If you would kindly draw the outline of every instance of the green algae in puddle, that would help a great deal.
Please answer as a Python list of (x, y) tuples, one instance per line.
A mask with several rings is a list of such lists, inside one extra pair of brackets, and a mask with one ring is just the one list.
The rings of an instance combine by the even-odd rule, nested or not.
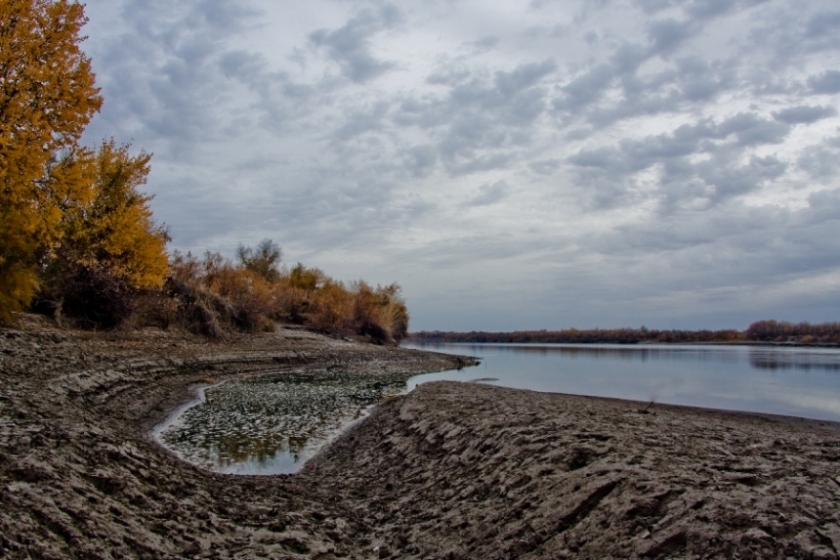
[(377, 375), (328, 374), (317, 375), (287, 374), (274, 377), (226, 383), (207, 389), (204, 402), (186, 410), (160, 431), (158, 436), (161, 442), (185, 460), (217, 472), (236, 474), (278, 474), (295, 472), (324, 445), (336, 437), (351, 423), (364, 415), (366, 409), (387, 397), (404, 393), (406, 389), (405, 377), (390, 377), (386, 380)]

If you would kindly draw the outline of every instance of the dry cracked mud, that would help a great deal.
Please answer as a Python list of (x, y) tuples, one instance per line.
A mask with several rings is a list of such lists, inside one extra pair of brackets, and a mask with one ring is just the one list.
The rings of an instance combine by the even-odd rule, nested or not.
[(384, 403), (294, 475), (240, 476), (211, 473), (179, 460), (150, 439), (150, 429), (191, 395), (191, 388), (206, 381), (289, 372), (377, 371), (385, 375), (448, 369), (466, 363), (463, 358), (341, 341), (295, 329), (215, 343), (187, 335), (154, 331), (105, 335), (60, 330), (30, 318), (25, 328), (0, 330), (0, 558), (405, 558), (428, 559), (577, 558), (838, 558), (840, 535), (840, 426), (834, 423), (507, 389), (472, 383), (439, 382), (423, 385), (408, 395)]

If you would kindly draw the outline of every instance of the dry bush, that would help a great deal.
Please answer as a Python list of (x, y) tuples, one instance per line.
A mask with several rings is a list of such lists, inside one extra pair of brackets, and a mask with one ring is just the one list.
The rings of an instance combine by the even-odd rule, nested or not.
[(408, 314), (404, 303), (399, 295), (399, 286), (395, 285), (374, 288), (362, 281), (353, 283), (348, 290), (342, 283), (327, 278), (320, 287), (314, 289), (310, 297), (308, 309), (304, 317), (304, 324), (309, 328), (327, 333), (359, 336), (378, 344), (395, 344), (407, 336), (408, 324)]
[(310, 317), (313, 313), (317, 315), (319, 311), (311, 307), (314, 303), (315, 295), (319, 289), (323, 287), (327, 278), (318, 268), (307, 268), (298, 262), (286, 275), (281, 275), (274, 285), (275, 295), (277, 299), (277, 318), (299, 324), (306, 324), (311, 321)]
[(354, 286), (355, 299), (354, 328), (357, 334), (367, 337), (378, 343), (397, 343), (407, 335), (409, 318), (406, 306), (400, 295), (400, 288), (396, 283), (385, 287), (377, 286), (373, 288), (364, 282), (359, 280)]
[(138, 293), (125, 279), (115, 275), (105, 268), (99, 267), (72, 267), (48, 277), (42, 286), (40, 293), (33, 306), (33, 310), (43, 314), (52, 315), (60, 324), (63, 318), (69, 318), (74, 325), (86, 329), (111, 329), (124, 326), (132, 316), (138, 305), (137, 299)]
[(277, 303), (275, 295), (268, 281), (261, 276), (247, 269), (231, 268), (224, 268), (217, 280), (217, 293), (231, 303), (233, 310), (233, 320), (239, 328), (248, 332), (267, 331), (275, 330), (272, 318), (277, 315)]
[(318, 290), (313, 292), (311, 300), (311, 306), (305, 316), (305, 325), (317, 331), (345, 335), (354, 334), (354, 299), (352, 294), (346, 290), (342, 283), (331, 280), (327, 280)]
[(179, 302), (178, 319), (184, 327), (194, 332), (214, 337), (221, 337), (226, 330), (235, 329), (251, 332), (273, 329), (276, 320), (293, 322), (324, 333), (346, 336), (356, 335), (380, 344), (395, 344), (408, 335), (408, 313), (398, 285), (372, 287), (360, 280), (349, 287), (326, 276), (322, 271), (298, 264), (287, 272), (276, 268), (281, 249), (266, 239), (256, 250), (240, 247), (238, 265), (216, 253), (206, 253), (202, 261), (190, 254), (174, 253), (170, 261), (170, 275), (167, 285), (167, 294)]
[(226, 329), (235, 328), (249, 332), (274, 330), (274, 319), (279, 313), (278, 297), (271, 283), (260, 275), (242, 266), (237, 266), (219, 254), (207, 252), (202, 262), (190, 254), (175, 253), (171, 260), (171, 273), (167, 289), (180, 300), (186, 329), (219, 338)]
[[(165, 292), (177, 302), (177, 313), (175, 323), (192, 333), (206, 336), (216, 339), (221, 339), (225, 337), (225, 330), (222, 325), (220, 318), (224, 313), (227, 303), (216, 295), (195, 286), (191, 286), (170, 278), (165, 287)], [(222, 309), (221, 314), (218, 309)]]
[(129, 326), (134, 328), (155, 327), (162, 329), (167, 329), (179, 323), (180, 301), (163, 290), (148, 290), (138, 294), (136, 300), (136, 307), (134, 313), (129, 322)]

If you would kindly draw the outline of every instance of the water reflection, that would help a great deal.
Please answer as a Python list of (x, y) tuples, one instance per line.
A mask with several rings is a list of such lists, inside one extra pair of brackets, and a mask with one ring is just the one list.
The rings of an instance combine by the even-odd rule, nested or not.
[[(627, 345), (497, 344), (427, 344), (412, 347), (459, 354), (469, 353), (483, 358), (482, 375), (498, 378), (497, 385), (516, 388), (736, 410), (770, 413), (840, 421), (840, 348), (750, 346), (742, 345), (681, 345), (649, 344)], [(444, 374), (425, 376), (429, 380), (455, 378)], [(412, 384), (428, 380), (419, 377)]]
[(745, 351), (751, 366), (758, 369), (781, 370), (787, 369), (840, 371), (838, 360), (838, 350), (833, 348), (781, 347), (759, 347), (739, 345), (664, 345), (654, 346), (646, 344), (628, 345), (611, 345), (603, 344), (587, 346), (556, 344), (443, 344), (426, 343), (411, 346), (416, 348), (441, 349), (451, 345), (458, 353), (484, 354), (489, 351), (542, 356), (559, 355), (563, 358), (572, 359), (576, 358), (589, 359), (640, 361), (657, 360), (661, 361), (722, 362), (735, 363), (743, 361)]
[(506, 352), (547, 356), (553, 354), (558, 354), (565, 358), (573, 359), (577, 357), (588, 359), (649, 361), (647, 360), (683, 360), (730, 361), (739, 359), (730, 352), (711, 349), (701, 349), (691, 346), (653, 347), (646, 345), (609, 345), (577, 346), (557, 344), (553, 345), (503, 344), (505, 345), (486, 344), (484, 345), (467, 345), (471, 351), (478, 353), (485, 352), (490, 349)]
[(753, 368), (767, 370), (785, 370), (820, 371), (840, 372), (840, 366), (835, 355), (830, 353), (796, 352), (769, 352), (765, 350), (750, 350), (749, 361)]
[(225, 384), (206, 390), (204, 403), (186, 410), (158, 433), (160, 441), (188, 461), (218, 472), (245, 474), (273, 474), (294, 472), (321, 447), (349, 424), (363, 415), (367, 407), (389, 397), (405, 391), (407, 375), (385, 380), (377, 375), (347, 375), (325, 373), (317, 377), (310, 375), (289, 375)]

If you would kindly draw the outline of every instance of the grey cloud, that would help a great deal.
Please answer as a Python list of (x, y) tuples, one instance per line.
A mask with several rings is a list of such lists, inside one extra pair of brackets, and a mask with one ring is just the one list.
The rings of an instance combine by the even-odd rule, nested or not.
[(645, 12), (645, 13), (650, 14), (656, 13), (670, 8), (685, 2), (682, 0), (635, 0), (635, 4)]
[(476, 52), (486, 52), (495, 49), (499, 45), (500, 41), (499, 37), (492, 36), (488, 36), (480, 39), (472, 44)]
[(691, 21), (679, 21), (671, 18), (655, 22), (650, 26), (649, 33), (653, 41), (653, 50), (658, 54), (665, 56), (671, 53), (691, 35), (692, 25)]
[[(808, 199), (809, 205), (813, 212), (822, 220), (832, 223), (840, 222), (840, 189), (833, 189), (819, 191), (811, 194)], [(836, 240), (836, 232), (828, 238)], [(836, 247), (836, 243), (831, 244)]]
[(471, 73), (468, 70), (460, 68), (448, 68), (434, 73), (425, 78), (427, 83), (437, 85), (445, 85), (454, 86), (465, 82), (471, 77)]
[(808, 85), (814, 93), (821, 94), (829, 94), (840, 93), (840, 71), (832, 70), (825, 72), (821, 75), (809, 77), (807, 81)]
[(203, 19), (216, 28), (224, 28), (230, 31), (240, 31), (246, 28), (246, 22), (253, 22), (256, 17), (260, 16), (262, 12), (248, 2), (239, 2), (233, 3), (227, 0), (201, 0), (193, 13), (195, 17)]
[(675, 112), (700, 102), (708, 102), (737, 84), (733, 69), (728, 64), (718, 63), (711, 65), (695, 57), (686, 57), (675, 60), (676, 69), (663, 71), (645, 79), (638, 78), (635, 73), (624, 74), (618, 82), (622, 88), (623, 97), (608, 103), (599, 103), (587, 108), (584, 114), (589, 122), (600, 129), (621, 120), (644, 115), (652, 115), (667, 112)]
[[(584, 118), (600, 129), (618, 121), (636, 116), (678, 111), (696, 103), (711, 101), (721, 93), (736, 86), (738, 82), (735, 64), (727, 61), (707, 61), (697, 56), (680, 57), (671, 61), (672, 66), (653, 74), (639, 76), (638, 69), (645, 61), (658, 54), (669, 60), (679, 42), (696, 33), (693, 24), (667, 20), (658, 27), (653, 27), (651, 33), (657, 35), (651, 47), (632, 43), (622, 43), (610, 56), (610, 62), (593, 67), (561, 88), (562, 95), (552, 100), (552, 106), (561, 118), (570, 119)], [(621, 97), (604, 98), (603, 94), (613, 85), (620, 87)]]
[(823, 51), (834, 51), (840, 47), (840, 11), (832, 10), (819, 12), (810, 11), (813, 15), (804, 26), (798, 29), (798, 35), (793, 38), (798, 39), (798, 44), (791, 45), (797, 52), (806, 53), (813, 53)]
[(687, 11), (692, 15), (698, 18), (705, 19), (716, 17), (732, 9), (737, 4), (731, 0), (695, 0), (688, 5)]
[(803, 151), (797, 160), (798, 167), (806, 172), (812, 180), (823, 181), (828, 181), (837, 176), (840, 171), (840, 154), (837, 150), (828, 148), (821, 146), (811, 146)]
[(575, 111), (597, 101), (603, 91), (614, 79), (614, 70), (609, 64), (601, 64), (587, 71), (574, 79), (561, 88), (566, 97), (555, 99), (552, 104), (557, 110)]
[(623, 77), (634, 74), (642, 63), (652, 55), (651, 49), (640, 44), (630, 43), (624, 43), (616, 50), (611, 58), (613, 69), (616, 74)]
[(774, 118), (788, 124), (810, 124), (822, 119), (838, 115), (837, 112), (833, 107), (825, 106), (811, 106), (804, 105), (800, 106), (792, 107), (773, 113)]
[(678, 73), (676, 83), (686, 98), (692, 102), (712, 100), (718, 94), (733, 86), (736, 81), (734, 69), (730, 65), (718, 63), (712, 64), (696, 56), (680, 58), (676, 62)]
[(768, 0), (693, 0), (688, 5), (687, 12), (693, 16), (700, 19), (712, 19), (732, 11), (747, 9), (752, 7), (770, 1)]
[(251, 119), (255, 119), (268, 128), (282, 127), (294, 115), (301, 118), (307, 111), (303, 109), (303, 105), (313, 100), (316, 92), (312, 86), (296, 83), (284, 72), (272, 72), (264, 56), (260, 54), (239, 50), (234, 50), (220, 55), (218, 64), (222, 73), (226, 78), (240, 82), (257, 95), (258, 99), (251, 114)]
[(807, 34), (812, 37), (817, 37), (836, 33), (840, 26), (840, 11), (830, 11), (817, 14), (812, 17), (807, 24), (806, 29)]
[[(763, 158), (752, 156), (747, 164), (742, 165), (737, 162), (745, 150), (755, 145), (780, 142), (790, 130), (789, 126), (776, 123), (751, 114), (740, 114), (718, 123), (706, 118), (691, 125), (682, 125), (670, 134), (656, 135), (637, 140), (622, 140), (616, 146), (582, 150), (568, 158), (577, 184), (584, 188), (587, 196), (595, 207), (608, 208), (644, 199), (653, 199), (658, 202), (660, 212), (670, 213), (687, 206), (712, 207), (725, 201), (757, 190), (767, 182), (779, 178), (787, 169), (787, 165), (776, 157)], [(635, 175), (660, 163), (662, 172), (656, 190), (639, 191), (636, 182)], [(704, 154), (706, 159), (693, 163), (689, 157)]]
[(508, 111), (503, 122), (515, 126), (521, 126), (531, 122), (538, 118), (544, 111), (546, 107), (545, 100), (546, 92), (542, 90), (533, 89), (522, 93), (514, 98), (508, 106)]
[(378, 130), (382, 127), (383, 121), (387, 115), (389, 108), (389, 104), (385, 102), (380, 102), (366, 110), (356, 111), (348, 117), (346, 121), (333, 135), (333, 141), (345, 142), (355, 137), (368, 132)]
[(258, 53), (253, 53), (241, 50), (225, 52), (219, 59), (219, 65), (223, 73), (227, 77), (240, 79), (246, 82), (252, 83), (258, 80), (265, 70), (267, 64), (264, 56)]
[(450, 174), (454, 176), (466, 175), (479, 172), (483, 172), (503, 168), (509, 165), (516, 158), (514, 153), (497, 152), (482, 156), (462, 157), (453, 156), (445, 157), (445, 161), (446, 167)]
[(562, 160), (555, 158), (533, 161), (529, 164), (529, 168), (534, 172), (540, 175), (551, 175), (561, 168), (562, 164)]
[[(824, 240), (837, 225), (838, 196), (836, 192), (823, 191), (811, 196), (811, 207), (793, 211), (772, 205), (750, 208), (737, 203), (728, 204), (718, 212), (684, 213), (643, 224), (618, 227), (593, 240), (587, 249), (615, 258), (634, 260), (642, 255), (665, 254), (667, 265), (682, 271), (662, 278), (648, 277), (649, 283), (676, 282), (691, 291), (705, 289), (713, 285), (764, 285), (776, 278), (792, 275), (807, 277), (834, 268), (840, 251)], [(654, 290), (662, 290), (661, 286), (653, 285)]]
[(218, 60), (226, 54), (225, 41), (248, 28), (260, 13), (251, 2), (232, 3), (219, 0), (205, 0), (193, 3), (128, 0), (122, 4), (121, 16), (126, 24), (101, 52), (94, 56), (94, 68), (105, 99), (102, 113), (89, 128), (87, 135), (115, 136), (126, 140), (131, 139), (139, 145), (156, 152), (156, 161), (194, 157), (200, 139), (217, 138), (227, 118), (213, 109), (221, 96), (216, 84), (220, 73)]
[(581, 150), (576, 154), (567, 159), (572, 164), (579, 167), (598, 168), (606, 170), (621, 171), (626, 171), (626, 167), (622, 160), (621, 154), (618, 149), (605, 147), (589, 150)]
[(438, 154), (435, 147), (429, 144), (410, 147), (404, 154), (404, 165), (409, 169), (411, 174), (417, 177), (424, 177), (429, 175), (434, 169), (438, 161)]
[(760, 117), (754, 113), (740, 113), (720, 123), (718, 129), (724, 136), (735, 135), (740, 145), (750, 146), (764, 144), (773, 144), (782, 142), (790, 131), (790, 126), (774, 122)]
[(508, 196), (509, 190), (508, 184), (505, 181), (501, 180), (494, 183), (482, 185), (479, 189), (478, 194), (462, 204), (463, 207), (475, 207), (492, 205), (503, 200)]
[(777, 158), (772, 156), (764, 158), (753, 156), (747, 164), (742, 166), (732, 165), (721, 165), (722, 161), (718, 158), (697, 165), (698, 176), (715, 189), (710, 199), (716, 203), (734, 196), (746, 194), (755, 190), (766, 181), (776, 179), (786, 171), (786, 165)]
[(543, 78), (552, 73), (557, 69), (556, 63), (552, 60), (546, 60), (540, 63), (522, 64), (510, 72), (497, 72), (495, 79), (497, 88), (506, 96), (510, 96), (524, 89), (531, 87)]
[[(521, 133), (545, 112), (547, 91), (543, 84), (557, 69), (556, 63), (550, 59), (541, 62), (520, 64), (511, 71), (494, 73), (492, 81), (478, 73), (473, 74), (457, 66), (447, 65), (427, 78), (427, 82), (448, 87), (448, 92), (444, 95), (404, 98), (396, 109), (391, 121), (403, 127), (416, 126), (437, 140), (437, 151), (446, 171), (452, 175), (461, 175), (495, 169), (508, 164), (517, 158), (516, 146), (528, 145), (532, 140), (529, 134)], [(425, 150), (420, 159), (412, 150), (404, 158), (413, 174), (424, 173), (421, 162), (426, 160)]]
[(333, 31), (322, 29), (310, 33), (309, 38), (314, 45), (326, 48), (331, 58), (338, 63), (346, 77), (355, 83), (365, 83), (395, 68), (395, 63), (377, 59), (371, 52), (369, 41), (372, 36), (397, 24), (401, 17), (395, 7), (389, 5), (376, 12), (365, 10), (340, 28)]

